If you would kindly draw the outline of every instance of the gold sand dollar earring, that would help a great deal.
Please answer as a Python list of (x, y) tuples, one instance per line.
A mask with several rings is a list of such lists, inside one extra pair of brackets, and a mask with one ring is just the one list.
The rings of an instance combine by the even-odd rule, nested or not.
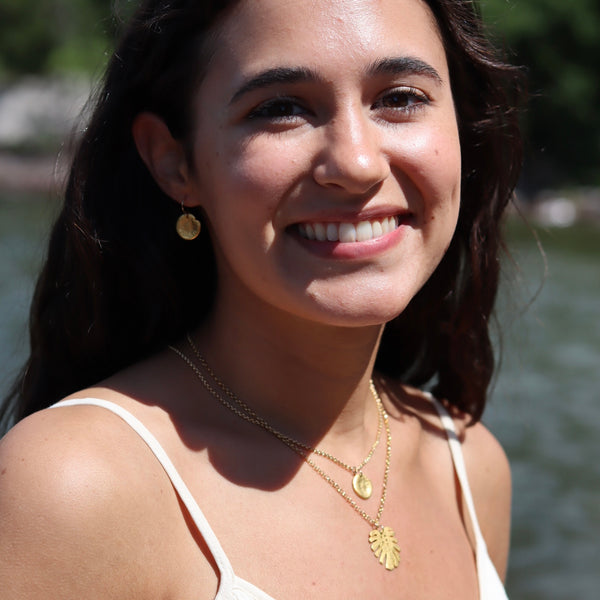
[(183, 201), (181, 204), (182, 209), (182, 213), (177, 220), (176, 225), (176, 230), (179, 236), (184, 240), (193, 240), (197, 238), (201, 231), (201, 222), (192, 214), (185, 211)]

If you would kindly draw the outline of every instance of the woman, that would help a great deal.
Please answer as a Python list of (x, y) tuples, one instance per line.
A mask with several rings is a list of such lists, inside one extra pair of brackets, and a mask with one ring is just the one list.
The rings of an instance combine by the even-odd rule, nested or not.
[(32, 354), (15, 390), (13, 411), (19, 421), (0, 445), (0, 583), (5, 598), (428, 598), (502, 598), (508, 548), (511, 476), (502, 449), (479, 422), (494, 364), (487, 330), (498, 281), (499, 220), (515, 184), (519, 162), (515, 116), (516, 74), (493, 56), (472, 3), (453, 0), (323, 0), (309, 5), (299, 0), (243, 0), (227, 3), (147, 0), (136, 13), (109, 65), (104, 85), (73, 163), (63, 210), (53, 231), (47, 262), (37, 286), (32, 313)]

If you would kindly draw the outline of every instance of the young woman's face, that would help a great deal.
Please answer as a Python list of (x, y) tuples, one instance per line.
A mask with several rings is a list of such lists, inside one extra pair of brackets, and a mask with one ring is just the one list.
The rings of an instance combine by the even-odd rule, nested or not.
[(398, 315), (434, 271), (450, 242), (457, 221), (460, 193), (460, 147), (446, 58), (435, 20), (423, 0), (242, 0), (220, 27), (208, 70), (196, 98), (194, 201), (204, 207), (216, 252), (220, 281), (218, 294), (229, 294), (237, 304), (247, 302), (326, 324), (349, 326), (381, 324)]

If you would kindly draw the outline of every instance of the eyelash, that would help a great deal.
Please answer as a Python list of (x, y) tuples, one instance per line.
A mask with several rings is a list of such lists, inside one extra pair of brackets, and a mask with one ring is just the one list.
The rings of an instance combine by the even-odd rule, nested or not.
[[(257, 119), (259, 118), (271, 120), (289, 120), (294, 118), (301, 114), (305, 114), (309, 111), (303, 107), (298, 99), (291, 97), (276, 97), (262, 103), (251, 111), (248, 116), (248, 119)], [(288, 110), (292, 108), (292, 113)], [(288, 111), (285, 115), (283, 111)]]
[[(299, 116), (311, 112), (303, 106), (298, 98), (281, 96), (270, 99), (257, 106), (248, 115), (248, 120), (259, 119), (272, 120), (281, 122), (294, 119)], [(371, 107), (376, 109), (380, 108), (386, 110), (392, 110), (407, 115), (421, 109), (430, 103), (429, 97), (418, 89), (410, 87), (392, 89), (383, 95)]]
[[(408, 87), (403, 87), (391, 90), (387, 92), (376, 101), (374, 106), (380, 105), (382, 108), (396, 110), (409, 114), (417, 110), (419, 110), (430, 104), (430, 98), (424, 93), (416, 88)], [(386, 106), (385, 103), (394, 98), (390, 106)], [(402, 99), (400, 106), (398, 100)]]

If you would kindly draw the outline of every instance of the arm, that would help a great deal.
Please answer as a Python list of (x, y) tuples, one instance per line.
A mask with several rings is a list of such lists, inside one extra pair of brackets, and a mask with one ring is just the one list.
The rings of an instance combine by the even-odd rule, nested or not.
[(149, 578), (140, 577), (139, 549), (135, 505), (123, 484), (128, 476), (135, 486), (135, 478), (123, 461), (115, 460), (115, 448), (125, 450), (114, 437), (118, 432), (109, 433), (104, 439), (90, 428), (89, 419), (84, 423), (61, 408), (61, 413), (52, 410), (34, 415), (16, 426), (0, 443), (0, 587), (4, 600), (47, 600), (59, 598), (98, 598), (107, 599), (152, 597), (146, 585)]

